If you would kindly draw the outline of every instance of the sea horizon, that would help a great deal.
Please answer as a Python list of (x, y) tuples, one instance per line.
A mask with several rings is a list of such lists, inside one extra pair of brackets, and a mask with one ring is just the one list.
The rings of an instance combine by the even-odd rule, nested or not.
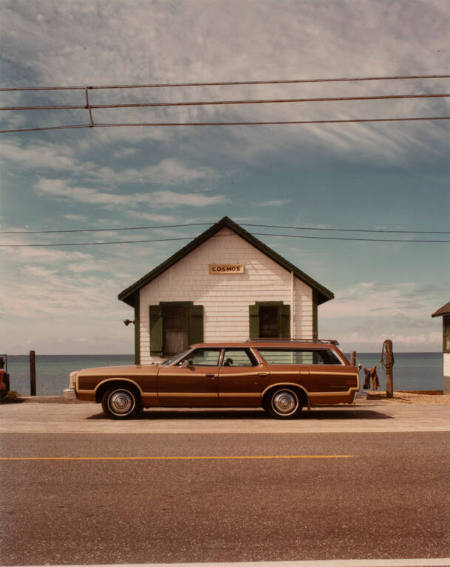
[[(134, 363), (134, 354), (36, 354), (36, 395), (61, 395), (62, 391), (69, 386), (69, 374), (73, 371), (91, 367), (129, 365)], [(394, 390), (442, 390), (442, 353), (438, 351), (394, 352)], [(29, 395), (30, 391), (29, 364), (29, 354), (8, 355), (8, 369), (10, 376), (11, 389), (23, 395)], [(380, 362), (381, 352), (356, 352), (357, 362), (368, 368), (376, 364), (380, 382), (380, 390), (385, 389), (385, 375)], [(350, 359), (350, 352), (345, 354)]]

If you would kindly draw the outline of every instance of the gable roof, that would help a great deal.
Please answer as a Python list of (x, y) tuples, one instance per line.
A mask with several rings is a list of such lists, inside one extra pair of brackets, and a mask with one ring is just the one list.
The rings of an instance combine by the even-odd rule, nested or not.
[(432, 317), (442, 316), (446, 315), (450, 315), (450, 301), (440, 308), (435, 312), (432, 315)]
[(137, 306), (138, 291), (210, 238), (223, 228), (228, 228), (240, 236), (249, 243), (288, 271), (293, 272), (296, 277), (317, 291), (317, 303), (320, 304), (334, 298), (334, 294), (291, 263), (229, 218), (225, 216), (158, 266), (123, 291), (118, 295), (118, 299), (132, 306)]

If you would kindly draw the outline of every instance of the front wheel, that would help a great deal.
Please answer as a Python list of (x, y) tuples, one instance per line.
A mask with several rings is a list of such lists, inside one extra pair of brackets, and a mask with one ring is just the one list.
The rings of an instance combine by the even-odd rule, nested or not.
[(134, 417), (140, 413), (141, 409), (140, 398), (133, 388), (130, 388), (126, 386), (115, 386), (106, 390), (102, 398), (102, 406), (103, 410), (107, 416), (113, 419), (129, 419)]
[(265, 408), (270, 416), (277, 419), (292, 419), (298, 416), (302, 409), (303, 401), (298, 392), (294, 389), (286, 387), (279, 388), (270, 393), (266, 399)]

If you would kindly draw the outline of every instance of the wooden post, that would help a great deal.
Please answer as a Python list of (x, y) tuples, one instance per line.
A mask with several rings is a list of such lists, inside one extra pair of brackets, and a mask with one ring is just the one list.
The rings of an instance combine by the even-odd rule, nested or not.
[(352, 366), (356, 366), (356, 351), (352, 351), (351, 356), (351, 364)]
[(386, 375), (386, 398), (393, 398), (393, 367), (394, 363), (393, 350), (393, 345), (392, 340), (387, 339), (384, 343), (384, 363)]
[(35, 355), (35, 351), (33, 350), (29, 352), (30, 374), (30, 395), (32, 396), (36, 396), (36, 370)]

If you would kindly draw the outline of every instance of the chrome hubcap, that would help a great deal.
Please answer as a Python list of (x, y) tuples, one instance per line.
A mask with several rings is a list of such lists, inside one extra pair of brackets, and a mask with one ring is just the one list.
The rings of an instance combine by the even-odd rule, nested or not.
[(119, 414), (126, 414), (133, 410), (134, 404), (134, 400), (132, 396), (128, 392), (124, 391), (117, 391), (112, 393), (109, 400), (109, 405), (112, 412)]
[(281, 390), (275, 394), (272, 400), (272, 406), (275, 412), (279, 414), (285, 415), (289, 415), (296, 411), (298, 404), (298, 399), (296, 395), (292, 392), (288, 390)]

